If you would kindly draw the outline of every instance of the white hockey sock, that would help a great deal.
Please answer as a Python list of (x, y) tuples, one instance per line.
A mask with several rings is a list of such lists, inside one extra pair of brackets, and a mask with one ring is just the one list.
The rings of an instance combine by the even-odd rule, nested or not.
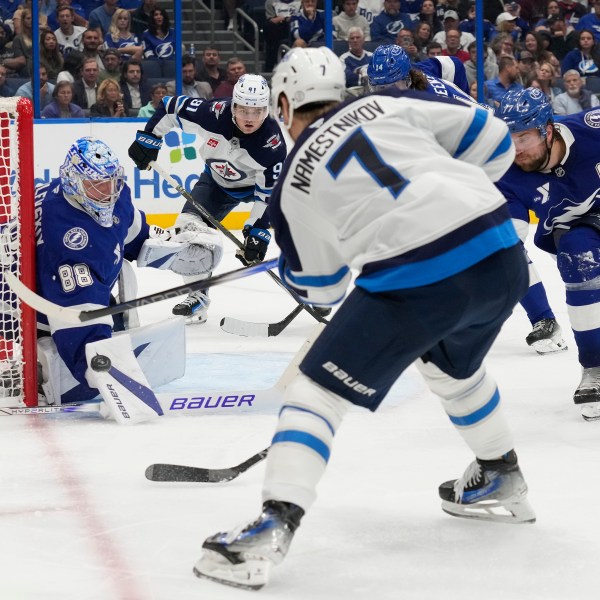
[(298, 374), (286, 389), (277, 427), (267, 459), (267, 468), (263, 490), (263, 500), (279, 500), (293, 503), (307, 511), (316, 498), (316, 486), (324, 472), (329, 458), (334, 435), (347, 409), (347, 401), (318, 385), (303, 374)]
[(440, 397), (444, 409), (460, 434), (477, 457), (483, 459), (496, 459), (515, 447), (513, 437), (504, 416), (496, 383), (486, 372), (482, 365), (477, 372), (467, 379), (455, 379), (446, 374), (433, 364), (417, 361), (417, 365), (432, 392)]

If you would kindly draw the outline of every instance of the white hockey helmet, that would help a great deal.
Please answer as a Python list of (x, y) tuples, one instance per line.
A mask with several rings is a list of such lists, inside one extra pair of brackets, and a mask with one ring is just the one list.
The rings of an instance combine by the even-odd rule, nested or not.
[(234, 87), (232, 96), (234, 105), (253, 107), (268, 107), (269, 103), (270, 91), (266, 79), (260, 75), (252, 74), (244, 74), (239, 78)]
[(278, 103), (280, 95), (285, 95), (290, 105), (290, 119), (289, 128), (293, 114), (293, 110), (311, 103), (316, 103), (342, 101), (345, 95), (345, 73), (342, 63), (332, 50), (324, 46), (315, 48), (294, 48), (285, 54), (282, 60), (276, 67), (271, 80), (272, 89), (271, 102), (271, 115), (275, 118), (279, 117)]

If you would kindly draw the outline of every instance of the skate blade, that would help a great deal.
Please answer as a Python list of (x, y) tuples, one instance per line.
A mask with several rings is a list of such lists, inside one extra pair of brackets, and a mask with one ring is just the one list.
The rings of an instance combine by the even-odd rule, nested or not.
[(207, 321), (207, 315), (205, 314), (203, 315), (193, 315), (185, 317), (186, 319), (186, 325), (201, 325), (206, 323)]
[(250, 559), (238, 564), (233, 564), (216, 552), (205, 549), (203, 555), (193, 568), (194, 574), (198, 577), (236, 588), (258, 591), (268, 582), (269, 573), (271, 562), (259, 559)]
[(514, 524), (536, 523), (536, 516), (529, 502), (525, 499), (515, 502), (505, 501), (501, 503), (496, 501), (486, 503), (479, 503), (471, 505), (458, 504), (453, 502), (446, 501), (442, 501), (442, 510), (450, 515), (463, 518)]
[(581, 414), (584, 420), (589, 421), (593, 421), (600, 420), (600, 402), (594, 402), (581, 405)]
[(540, 340), (532, 343), (530, 347), (534, 349), (537, 353), (541, 355), (564, 351), (568, 350), (568, 347), (565, 341), (561, 339), (559, 340), (554, 340), (549, 339), (545, 340)]

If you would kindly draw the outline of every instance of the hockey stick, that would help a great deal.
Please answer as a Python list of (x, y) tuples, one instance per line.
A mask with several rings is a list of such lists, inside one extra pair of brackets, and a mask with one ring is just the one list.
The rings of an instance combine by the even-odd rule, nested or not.
[[(158, 463), (149, 466), (145, 472), (146, 478), (152, 481), (173, 482), (206, 482), (213, 483), (230, 481), (267, 457), (269, 447), (250, 457), (245, 461), (234, 467), (219, 469), (215, 469), (200, 467), (192, 467), (181, 465)], [(311, 332), (277, 382), (274, 387), (282, 392), (299, 371), (298, 367), (324, 328), (325, 324), (318, 324)]]
[[(195, 202), (190, 193), (182, 186), (159, 164), (155, 161), (152, 161), (148, 164), (158, 172), (170, 185), (199, 211), (203, 219), (221, 232), (240, 249), (244, 248), (242, 242), (229, 230), (207, 212), (205, 208)], [(328, 322), (309, 305), (304, 303), (302, 298), (295, 292), (286, 286), (280, 278), (274, 273), (268, 271), (269, 276), (281, 287), (293, 297), (296, 302), (301, 305), (302, 309), (306, 311), (319, 322), (324, 323)]]
[(255, 336), (268, 337), (273, 337), (279, 335), (295, 318), (303, 310), (303, 306), (299, 304), (294, 308), (292, 312), (279, 322), (273, 323), (256, 323), (244, 321), (229, 317), (223, 317), (220, 323), (221, 329), (228, 333), (241, 336), (251, 337)]
[(146, 305), (169, 299), (196, 291), (232, 281), (277, 267), (278, 258), (221, 274), (210, 278), (182, 285), (103, 308), (88, 310), (79, 310), (58, 305), (40, 296), (25, 286), (15, 275), (8, 271), (3, 272), (4, 279), (15, 294), (25, 303), (41, 313), (68, 323), (78, 324)]
[(151, 481), (174, 482), (194, 482), (217, 483), (226, 482), (230, 481), (246, 471), (266, 458), (269, 448), (266, 448), (238, 465), (232, 467), (216, 469), (159, 463), (151, 465), (146, 469), (145, 474), (146, 478)]

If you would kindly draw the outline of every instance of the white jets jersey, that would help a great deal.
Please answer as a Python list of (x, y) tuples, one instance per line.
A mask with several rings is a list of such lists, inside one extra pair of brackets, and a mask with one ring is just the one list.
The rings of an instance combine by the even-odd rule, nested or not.
[(349, 266), (360, 272), (355, 284), (371, 292), (418, 287), (442, 280), (466, 269), (498, 251), (519, 243), (505, 201), (493, 183), (503, 175), (514, 159), (514, 148), (506, 125), (480, 106), (436, 99), (432, 94), (398, 90), (387, 93), (365, 96), (340, 105), (303, 132), (286, 161), (284, 172), (270, 201), (270, 216), (283, 257), (280, 267), (282, 278), (310, 303), (332, 304), (342, 300), (351, 278)]
[(267, 117), (259, 129), (253, 133), (246, 136), (233, 124), (230, 99), (205, 100), (180, 96), (164, 98), (144, 130), (162, 137), (175, 127), (179, 127), (185, 132), (196, 134), (200, 139), (200, 154), (205, 162), (205, 169), (219, 186), (225, 189), (231, 195), (238, 198), (247, 197), (249, 193), (254, 193), (255, 200), (267, 202), (275, 182), (280, 174), (287, 151), (280, 127), (274, 119)]

